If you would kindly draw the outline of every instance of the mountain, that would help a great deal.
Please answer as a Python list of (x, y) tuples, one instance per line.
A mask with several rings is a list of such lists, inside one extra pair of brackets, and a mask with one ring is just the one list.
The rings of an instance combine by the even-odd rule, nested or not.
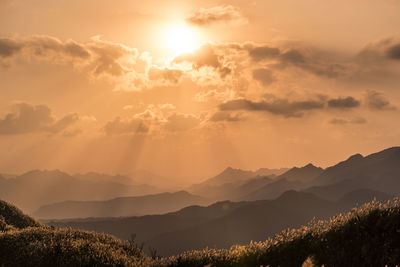
[(400, 182), (399, 176), (400, 172), (400, 147), (393, 147), (364, 157), (359, 154), (353, 155), (346, 160), (326, 169), (326, 170), (314, 180), (316, 185), (327, 185), (336, 183), (340, 181), (352, 179), (362, 179), (365, 181), (376, 183), (383, 183), (383, 186), (390, 190), (392, 184), (396, 184), (396, 188), (391, 188), (398, 190)]
[(218, 202), (206, 207), (196, 206), (192, 206), (184, 208), (178, 211), (160, 215), (149, 215), (137, 217), (105, 218), (95, 218), (68, 220), (55, 220), (46, 222), (50, 225), (58, 227), (71, 227), (75, 229), (79, 229), (109, 233), (122, 239), (129, 240), (134, 233), (137, 243), (145, 242), (147, 245), (147, 241), (165, 232), (176, 231), (194, 226), (223, 216), (229, 213), (233, 210), (246, 204), (246, 202), (233, 202), (225, 201), (223, 202)]
[(216, 176), (209, 179), (201, 183), (190, 186), (187, 190), (192, 193), (213, 199), (217, 201), (238, 199), (240, 197), (270, 182), (278, 175), (288, 170), (284, 168), (278, 169), (273, 169), (261, 168), (255, 171), (248, 171), (229, 167)]
[(393, 147), (364, 157), (359, 154), (353, 155), (346, 160), (326, 169), (312, 181), (314, 185), (304, 190), (310, 192), (327, 199), (336, 200), (340, 198), (348, 192), (360, 189), (369, 189), (383, 192), (390, 195), (400, 195), (400, 147)]
[(290, 169), (288, 168), (272, 169), (264, 168), (260, 168), (254, 172), (255, 176), (274, 176), (272, 175), (278, 176), (288, 171)]
[(394, 196), (379, 191), (366, 189), (360, 189), (345, 194), (339, 199), (338, 203), (341, 203), (344, 207), (355, 206), (359, 206), (365, 203), (367, 203), (373, 200), (382, 201), (393, 199)]
[(290, 169), (284, 173), (274, 178), (274, 181), (265, 184), (257, 188), (252, 191), (242, 195), (238, 200), (255, 200), (272, 199), (277, 197), (284, 192), (288, 190), (297, 190), (302, 189), (311, 181), (312, 181), (319, 175), (323, 172), (323, 169), (315, 166), (311, 164), (305, 166), (300, 168), (296, 167)]
[(309, 164), (305, 166), (300, 168), (296, 167), (291, 168), (291, 169), (279, 176), (278, 175), (278, 179), (284, 178), (290, 181), (298, 181), (302, 183), (307, 183), (313, 180), (317, 177), (323, 173), (324, 169), (317, 167), (312, 164)]
[(130, 185), (137, 185), (138, 183), (133, 179), (127, 176), (117, 175), (111, 175), (93, 172), (87, 172), (89, 173), (81, 174), (75, 174), (74, 177), (78, 179), (83, 180), (97, 182), (110, 182), (123, 184)]
[[(7, 266), (192, 266), (379, 266), (383, 263), (388, 266), (396, 266), (400, 259), (398, 251), (399, 241), (398, 226), (400, 222), (400, 211), (399, 202), (395, 200), (384, 204), (377, 202), (371, 202), (344, 215), (340, 213), (328, 221), (312, 221), (298, 229), (285, 229), (273, 237), (255, 243), (251, 242), (243, 246), (234, 245), (228, 249), (212, 248), (205, 248), (195, 251), (188, 251), (176, 257), (160, 257), (156, 249), (150, 249), (150, 257), (145, 255), (141, 245), (137, 244), (132, 237), (129, 242), (119, 240), (109, 235), (83, 231), (69, 228), (57, 229), (37, 223), (34, 219), (24, 214), (18, 208), (0, 200), (0, 266)], [(311, 195), (301, 197), (294, 191), (283, 194), (280, 198), (282, 206), (290, 205), (299, 200), (300, 206), (307, 205), (313, 199)], [(181, 210), (188, 215), (196, 217), (196, 210), (205, 216), (204, 209), (197, 207)], [(214, 206), (210, 216), (215, 216), (228, 203), (219, 203)], [(176, 243), (167, 243), (168, 248), (174, 247)], [(240, 209), (239, 205), (232, 213)], [(359, 195), (359, 191), (354, 194)]]
[(163, 255), (173, 255), (191, 249), (201, 249), (207, 246), (210, 247), (227, 248), (234, 244), (245, 244), (251, 241), (258, 241), (263, 240), (289, 227), (296, 227), (306, 223), (315, 216), (322, 219), (334, 214), (339, 210), (333, 203), (319, 198), (311, 194), (291, 191), (274, 200), (270, 201), (266, 200), (260, 201), (250, 202), (233, 210), (226, 215), (188, 228), (177, 231), (169, 231), (158, 236), (145, 243), (155, 248)]
[(109, 233), (121, 238), (128, 239), (134, 232), (139, 243), (143, 242), (147, 245), (157, 249), (162, 255), (170, 255), (190, 249), (202, 248), (206, 246), (228, 247), (234, 244), (243, 244), (252, 240), (261, 240), (288, 227), (297, 226), (305, 223), (314, 216), (322, 218), (332, 215), (343, 208), (333, 203), (319, 198), (309, 193), (290, 191), (274, 200), (267, 200), (247, 202), (219, 202), (207, 207), (188, 207), (177, 212), (160, 215), (152, 215), (139, 217), (121, 218), (105, 218), (78, 220), (51, 221), (47, 223), (59, 227), (72, 227), (76, 229), (83, 229)]
[(255, 176), (253, 171), (249, 171), (238, 169), (236, 169), (229, 167), (222, 172), (216, 176), (209, 179), (202, 183), (199, 184), (202, 185), (220, 185), (228, 183), (236, 182), (244, 180), (249, 178)]
[(69, 200), (87, 201), (88, 200), (101, 200), (124, 196), (131, 196), (158, 193), (158, 189), (148, 185), (128, 185), (110, 181), (99, 181), (88, 179), (80, 179), (58, 170), (50, 171), (46, 171), (34, 170), (10, 179), (0, 178), (0, 198), (19, 206), (24, 211), (30, 213), (42, 206), (47, 204)]
[(297, 189), (301, 189), (303, 186), (302, 182), (296, 181), (290, 181), (284, 178), (275, 181), (267, 184), (251, 192), (246, 195), (241, 197), (240, 200), (245, 200), (249, 201), (260, 200), (273, 199), (277, 197), (286, 191), (291, 190)]
[(192, 195), (185, 191), (181, 191), (173, 193), (165, 193), (133, 197), (123, 197), (112, 199), (105, 201), (67, 201), (46, 205), (39, 208), (34, 214), (34, 216), (43, 219), (55, 219), (76, 218), (99, 217), (114, 217), (139, 216), (151, 214), (160, 214), (178, 210), (186, 206), (208, 204), (207, 200), (198, 196)]
[(204, 185), (196, 187), (191, 187), (193, 191), (192, 192), (205, 197), (212, 199), (216, 201), (229, 200), (234, 200), (238, 199), (244, 195), (246, 195), (260, 187), (261, 187), (274, 181), (270, 176), (256, 176), (249, 179), (218, 185)]

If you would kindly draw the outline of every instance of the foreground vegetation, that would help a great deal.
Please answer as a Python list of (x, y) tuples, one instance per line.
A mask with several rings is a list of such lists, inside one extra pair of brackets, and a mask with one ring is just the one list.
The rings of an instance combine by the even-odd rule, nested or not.
[(312, 221), (306, 226), (293, 230), (286, 230), (264, 242), (253, 242), (245, 246), (235, 246), (229, 249), (207, 249), (187, 252), (177, 256), (166, 258), (149, 257), (145, 255), (141, 249), (131, 242), (125, 242), (108, 235), (68, 229), (51, 229), (22, 214), (19, 210), (4, 202), (0, 202), (0, 265), (9, 266), (203, 266), (207, 265), (214, 266), (301, 266), (307, 259), (317, 266), (381, 266), (394, 266), (400, 263), (400, 202), (397, 198), (385, 203), (374, 201), (357, 208), (346, 214), (340, 214), (327, 221)]

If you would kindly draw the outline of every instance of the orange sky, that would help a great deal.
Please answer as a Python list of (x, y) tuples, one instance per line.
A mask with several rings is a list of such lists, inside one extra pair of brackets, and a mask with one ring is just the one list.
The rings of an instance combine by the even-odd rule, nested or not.
[(2, 0), (0, 4), (0, 148), (0, 172), (18, 173), (33, 169), (60, 169), (70, 172), (96, 171), (110, 173), (128, 173), (138, 169), (145, 169), (168, 176), (203, 178), (230, 166), (247, 169), (301, 166), (311, 162), (324, 168), (355, 153), (368, 154), (390, 146), (399, 145), (400, 129), (400, 0), (316, 1), (290, 0), (276, 1), (204, 1), (58, 0)]

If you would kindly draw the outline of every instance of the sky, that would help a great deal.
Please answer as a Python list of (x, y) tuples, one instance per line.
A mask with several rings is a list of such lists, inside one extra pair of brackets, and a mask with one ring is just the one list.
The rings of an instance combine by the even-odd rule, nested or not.
[(301, 166), (311, 163), (325, 168), (356, 153), (367, 154), (400, 144), (400, 15), (400, 0), (342, 0), (222, 1), (200, 0), (196, 1), (72, 0), (0, 0), (0, 151), (0, 173), (20, 173), (34, 169), (59, 169), (72, 173), (92, 171), (127, 174), (144, 169), (162, 175), (194, 180), (215, 174), (228, 166), (247, 169)]

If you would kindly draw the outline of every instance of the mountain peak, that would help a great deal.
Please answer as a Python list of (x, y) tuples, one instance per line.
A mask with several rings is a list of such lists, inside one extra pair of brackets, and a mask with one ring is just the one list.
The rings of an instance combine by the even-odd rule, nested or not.
[(351, 161), (363, 159), (364, 158), (361, 154), (357, 153), (358, 154), (355, 154), (351, 156), (347, 159), (347, 161)]

